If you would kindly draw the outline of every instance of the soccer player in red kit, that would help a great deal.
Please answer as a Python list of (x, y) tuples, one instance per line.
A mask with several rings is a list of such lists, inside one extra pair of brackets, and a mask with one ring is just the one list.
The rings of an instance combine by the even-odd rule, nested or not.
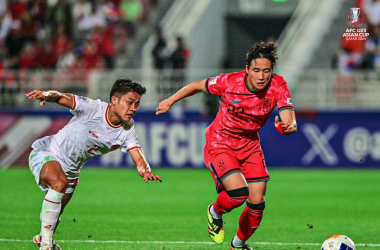
[(204, 160), (211, 173), (216, 185), (218, 196), (215, 203), (209, 205), (207, 211), (209, 236), (220, 245), (224, 240), (224, 233), (222, 216), (246, 202), (246, 205), (240, 217), (238, 230), (230, 245), (230, 249), (252, 249), (246, 242), (260, 225), (265, 207), (264, 197), (267, 186), (267, 182), (270, 178), (265, 162), (258, 132), (265, 124), (276, 106), (279, 112), (281, 123), (276, 115), (274, 127), (283, 135), (290, 135), (296, 132), (297, 128), (294, 110), (289, 89), (283, 77), (272, 73), (277, 59), (275, 45), (271, 43), (257, 42), (248, 52), (246, 56), (246, 69), (239, 72), (229, 73), (193, 82), (183, 88), (176, 93), (160, 103), (156, 111), (156, 115), (168, 112), (173, 104), (186, 97), (202, 92), (218, 95), (220, 99), (220, 108), (214, 121), (206, 130), (206, 141), (204, 149)]

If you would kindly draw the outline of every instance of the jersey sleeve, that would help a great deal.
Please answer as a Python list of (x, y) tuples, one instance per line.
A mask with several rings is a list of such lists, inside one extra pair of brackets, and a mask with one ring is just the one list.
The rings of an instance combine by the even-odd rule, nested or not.
[(72, 108), (70, 112), (77, 117), (82, 117), (89, 118), (97, 112), (101, 102), (100, 100), (93, 100), (87, 97), (78, 96), (73, 94), (73, 99), (74, 103)]
[(208, 78), (205, 82), (205, 88), (207, 92), (207, 93), (221, 96), (225, 91), (227, 84), (227, 74), (220, 74), (220, 75), (213, 77)]
[(134, 125), (130, 129), (130, 133), (129, 133), (120, 149), (121, 151), (125, 153), (133, 149), (137, 148), (141, 148), (137, 139), (137, 136)]
[(286, 82), (285, 82), (280, 85), (280, 86), (277, 93), (277, 108), (279, 112), (283, 111), (284, 110), (294, 110), (293, 104), (291, 100), (291, 94)]

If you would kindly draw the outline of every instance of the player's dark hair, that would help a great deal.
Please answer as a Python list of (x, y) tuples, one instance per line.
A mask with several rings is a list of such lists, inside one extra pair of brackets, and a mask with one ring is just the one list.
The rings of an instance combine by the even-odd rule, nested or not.
[(256, 42), (252, 48), (247, 52), (246, 57), (246, 66), (250, 67), (251, 61), (260, 58), (264, 58), (268, 59), (271, 63), (272, 64), (272, 68), (274, 67), (278, 58), (277, 59), (276, 52), (276, 48), (274, 43), (270, 42), (266, 43), (261, 41), (262, 42)]
[(110, 94), (110, 102), (112, 97), (112, 96), (116, 96), (119, 98), (129, 92), (135, 92), (141, 95), (145, 94), (146, 92), (146, 88), (141, 86), (140, 84), (131, 80), (127, 78), (128, 79), (120, 79), (116, 80), (112, 87)]

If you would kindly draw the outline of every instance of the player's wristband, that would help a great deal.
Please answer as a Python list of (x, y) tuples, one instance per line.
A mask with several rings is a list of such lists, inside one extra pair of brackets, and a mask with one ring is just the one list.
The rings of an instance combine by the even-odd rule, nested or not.
[[(57, 99), (57, 96), (61, 96), (61, 95), (58, 91), (50, 90), (48, 91), (43, 91), (42, 93), (46, 102), (55, 102), (59, 97)], [(55, 93), (56, 97), (52, 97)]]
[(277, 126), (275, 126), (276, 130), (281, 134), (283, 135), (286, 134), (286, 133), (283, 128), (282, 126), (282, 122), (279, 122)]

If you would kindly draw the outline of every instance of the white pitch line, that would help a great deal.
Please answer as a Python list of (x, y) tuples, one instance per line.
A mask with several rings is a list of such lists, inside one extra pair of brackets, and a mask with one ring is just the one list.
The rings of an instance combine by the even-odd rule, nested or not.
[[(59, 240), (56, 242), (79, 243), (104, 243), (102, 244), (111, 243), (134, 244), (197, 244), (212, 245), (216, 243), (212, 242), (202, 242), (172, 241), (126, 241), (110, 240), (106, 241), (96, 240)], [(320, 243), (293, 243), (271, 242), (248, 242), (252, 245), (301, 245), (318, 246), (322, 244)], [(7, 242), (32, 242), (32, 240), (9, 239), (0, 239), (0, 241)], [(360, 243), (354, 245), (358, 246), (375, 247), (380, 247), (380, 244), (370, 244)], [(228, 243), (223, 243), (226, 244)]]

